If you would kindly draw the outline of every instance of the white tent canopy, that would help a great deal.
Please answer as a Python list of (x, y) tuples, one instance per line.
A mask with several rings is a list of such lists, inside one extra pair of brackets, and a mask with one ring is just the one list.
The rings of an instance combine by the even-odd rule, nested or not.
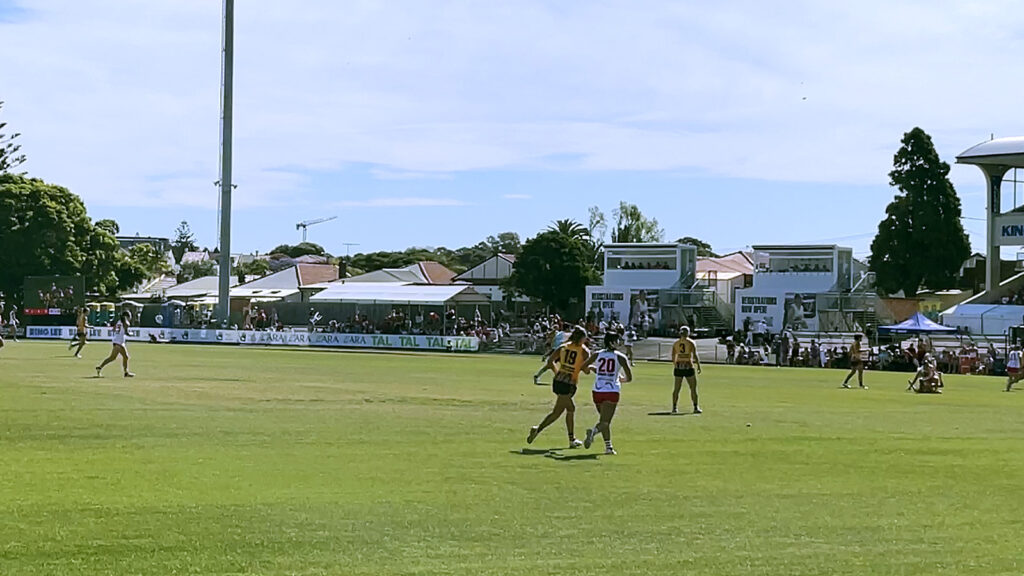
[(972, 334), (995, 335), (1005, 334), (1011, 326), (1021, 325), (1024, 321), (1024, 306), (1014, 305), (972, 304), (959, 304), (943, 312), (940, 317), (943, 324), (956, 327), (965, 327)]
[(440, 305), (447, 303), (489, 303), (488, 298), (476, 292), (472, 287), (465, 285), (410, 285), (387, 283), (360, 283), (331, 284), (324, 290), (310, 297), (310, 303), (325, 302), (335, 302), (369, 304), (375, 303), (386, 304)]

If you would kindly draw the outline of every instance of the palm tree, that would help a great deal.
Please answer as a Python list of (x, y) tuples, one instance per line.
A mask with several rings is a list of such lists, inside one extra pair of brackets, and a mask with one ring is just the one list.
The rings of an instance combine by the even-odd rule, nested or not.
[(562, 219), (554, 222), (548, 229), (566, 236), (571, 239), (579, 242), (584, 248), (589, 258), (597, 270), (603, 270), (603, 242), (593, 237), (590, 230), (577, 221), (569, 219)]
[(580, 223), (574, 220), (568, 219), (562, 219), (554, 222), (547, 230), (554, 231), (562, 234), (571, 239), (590, 243), (591, 239), (590, 231)]

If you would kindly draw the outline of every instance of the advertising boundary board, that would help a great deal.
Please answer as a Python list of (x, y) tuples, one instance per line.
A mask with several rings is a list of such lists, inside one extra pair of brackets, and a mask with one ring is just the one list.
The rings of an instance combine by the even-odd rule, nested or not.
[[(479, 350), (479, 339), (474, 337), (411, 335), (355, 334), (255, 331), (200, 329), (131, 328), (128, 335), (128, 341), (149, 342), (154, 337), (160, 342), (183, 343), (200, 343), (271, 346), (291, 346), (442, 351), (474, 352)], [(36, 339), (71, 339), (77, 332), (76, 327), (30, 326), (26, 328), (26, 337)], [(111, 341), (112, 328), (89, 328), (88, 335), (89, 340)]]

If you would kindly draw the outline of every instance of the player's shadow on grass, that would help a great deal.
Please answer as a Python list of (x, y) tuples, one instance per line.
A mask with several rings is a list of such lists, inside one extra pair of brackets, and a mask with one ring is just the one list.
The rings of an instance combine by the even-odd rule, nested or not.
[(658, 412), (649, 412), (647, 416), (683, 416), (692, 415), (692, 412), (679, 412), (663, 411)]
[(554, 460), (561, 461), (590, 460), (597, 460), (599, 455), (595, 453), (585, 453), (566, 455), (561, 453), (562, 448), (546, 449), (530, 449), (524, 448), (520, 450), (511, 450), (510, 453), (519, 455), (532, 456), (543, 456)]
[(520, 455), (535, 456), (548, 454), (552, 450), (546, 449), (530, 449), (524, 448), (520, 450), (510, 450), (510, 453)]

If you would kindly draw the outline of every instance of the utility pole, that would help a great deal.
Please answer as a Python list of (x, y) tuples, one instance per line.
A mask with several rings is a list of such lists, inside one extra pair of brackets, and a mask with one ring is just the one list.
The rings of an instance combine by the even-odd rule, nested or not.
[(228, 326), (230, 313), (231, 254), (230, 249), (231, 220), (232, 170), (232, 132), (233, 76), (234, 0), (224, 0), (223, 11), (222, 91), (221, 141), (220, 168), (220, 244), (219, 281), (217, 317), (223, 327)]

